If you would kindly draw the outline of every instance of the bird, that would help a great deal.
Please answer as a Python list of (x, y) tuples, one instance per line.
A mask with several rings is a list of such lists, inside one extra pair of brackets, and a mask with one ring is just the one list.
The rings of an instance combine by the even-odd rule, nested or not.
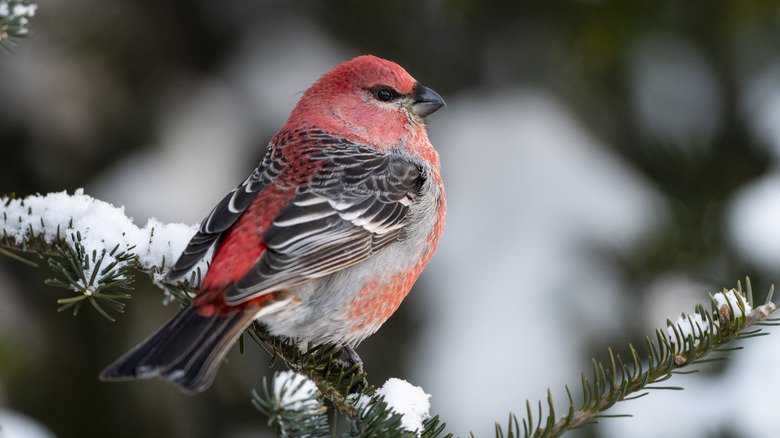
[(102, 371), (100, 380), (113, 381), (159, 377), (172, 383), (190, 395), (209, 388), (225, 355), (241, 334), (255, 320), (265, 325), (270, 333), (303, 343), (344, 345), (354, 355), (354, 347), (377, 330), (396, 311), (435, 252), (445, 223), (446, 201), (438, 154), (429, 140), (424, 119), (446, 105), (440, 94), (419, 83), (397, 63), (365, 54), (339, 64), (316, 81), (302, 95), (282, 129), (269, 142), (267, 152), (256, 169), (211, 210), (164, 279), (172, 283), (186, 274), (214, 247), (213, 257), (196, 296), (162, 327)]

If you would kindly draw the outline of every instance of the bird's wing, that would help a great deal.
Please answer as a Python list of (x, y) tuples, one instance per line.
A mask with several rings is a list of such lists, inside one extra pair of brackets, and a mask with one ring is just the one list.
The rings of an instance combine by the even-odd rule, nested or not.
[(251, 175), (223, 198), (202, 222), (198, 232), (193, 236), (175, 264), (165, 277), (169, 281), (176, 279), (190, 271), (205, 255), (213, 244), (219, 239), (223, 232), (235, 223), (261, 190), (271, 183), (273, 176), (271, 172), (271, 153), (270, 148), (268, 153), (264, 159)]
[(389, 244), (404, 237), (404, 228), (408, 225), (410, 208), (422, 185), (426, 176), (419, 166), (397, 154), (383, 154), (371, 148), (340, 139), (317, 142), (319, 147), (311, 150), (310, 160), (317, 163), (317, 169), (306, 184), (298, 189), (294, 197), (274, 218), (271, 225), (262, 235), (266, 249), (251, 269), (226, 290), (224, 298), (227, 305), (236, 305), (263, 294), (293, 286), (346, 268), (369, 258)]

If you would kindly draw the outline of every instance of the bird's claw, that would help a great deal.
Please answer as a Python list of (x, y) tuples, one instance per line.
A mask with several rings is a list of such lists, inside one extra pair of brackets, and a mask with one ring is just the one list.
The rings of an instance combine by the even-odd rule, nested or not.
[(343, 351), (348, 355), (346, 359), (339, 358), (333, 359), (333, 363), (339, 368), (356, 376), (362, 376), (362, 378), (355, 383), (348, 389), (348, 393), (356, 393), (362, 391), (368, 384), (363, 367), (363, 361), (354, 350), (353, 348), (346, 344), (343, 344)]

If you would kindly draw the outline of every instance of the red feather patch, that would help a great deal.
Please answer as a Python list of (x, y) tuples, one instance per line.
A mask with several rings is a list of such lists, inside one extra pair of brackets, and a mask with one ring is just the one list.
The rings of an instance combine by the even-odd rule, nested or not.
[(266, 248), (263, 235), (279, 212), (284, 208), (295, 195), (295, 189), (283, 189), (272, 183), (259, 193), (239, 219), (226, 233), (218, 245), (208, 271), (202, 283), (200, 292), (193, 302), (194, 306), (202, 306), (214, 302), (216, 298), (220, 298), (225, 289), (245, 275), (260, 258)]

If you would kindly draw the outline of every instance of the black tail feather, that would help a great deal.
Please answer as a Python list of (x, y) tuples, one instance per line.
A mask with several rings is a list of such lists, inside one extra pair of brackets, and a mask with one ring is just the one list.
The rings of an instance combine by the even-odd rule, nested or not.
[(175, 384), (184, 392), (190, 393), (203, 391), (212, 383), (221, 362), (230, 347), (254, 317), (254, 311), (237, 311), (231, 314), (206, 316), (200, 315), (194, 307), (189, 306), (180, 311), (160, 329), (140, 344), (107, 367), (100, 375), (101, 380), (110, 381), (117, 381), (158, 376)]
[(220, 237), (221, 233), (207, 233), (200, 231), (191, 238), (188, 245), (179, 257), (177, 261), (166, 275), (166, 281), (174, 281), (191, 270), (206, 254), (211, 247)]

